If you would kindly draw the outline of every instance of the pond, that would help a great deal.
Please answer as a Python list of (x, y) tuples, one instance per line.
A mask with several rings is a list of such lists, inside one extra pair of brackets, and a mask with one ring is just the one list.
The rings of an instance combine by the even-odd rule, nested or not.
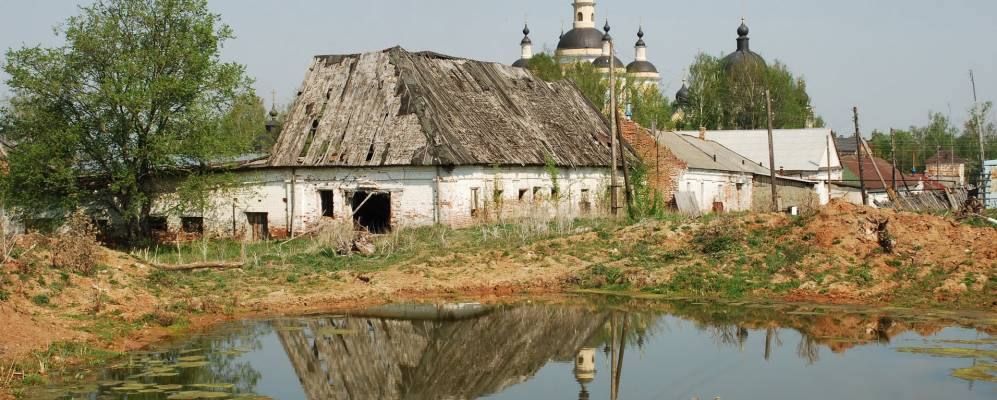
[(904, 310), (774, 304), (709, 303), (690, 300), (655, 301), (612, 297), (573, 297), (561, 299), (493, 305), (469, 303), (393, 305), (335, 315), (241, 321), (149, 351), (134, 353), (96, 371), (83, 383), (38, 389), (33, 398), (130, 399), (526, 399), (875, 399), (879, 398), (986, 399), (996, 398), (997, 322), (992, 314), (972, 316)]

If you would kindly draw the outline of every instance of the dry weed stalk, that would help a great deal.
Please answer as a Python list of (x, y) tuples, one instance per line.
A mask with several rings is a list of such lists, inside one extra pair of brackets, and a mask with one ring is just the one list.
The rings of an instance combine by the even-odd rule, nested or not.
[(327, 248), (332, 249), (341, 254), (348, 254), (353, 251), (354, 243), (356, 233), (353, 226), (352, 221), (338, 220), (323, 220), (315, 230), (315, 234), (311, 238), (310, 250), (315, 251)]
[(5, 368), (0, 364), (0, 389), (6, 389), (12, 387), (13, 383), (17, 380), (23, 377), (23, 373), (17, 370), (13, 361), (10, 366)]

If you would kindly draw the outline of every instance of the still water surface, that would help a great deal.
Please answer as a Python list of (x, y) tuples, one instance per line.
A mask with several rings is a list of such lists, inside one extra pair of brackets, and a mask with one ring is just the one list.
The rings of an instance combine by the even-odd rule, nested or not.
[[(686, 301), (659, 302), (609, 298), (579, 298), (564, 302), (528, 302), (489, 306), (477, 304), (396, 305), (338, 315), (243, 321), (151, 351), (135, 353), (94, 373), (89, 383), (40, 390), (38, 397), (101, 399), (196, 399), (201, 398), (358, 399), (753, 399), (997, 399), (997, 385), (993, 381), (997, 341), (987, 333), (997, 332), (992, 316), (968, 317), (883, 310), (755, 304), (721, 304)], [(922, 354), (924, 348), (957, 348), (945, 356)], [(958, 370), (984, 374), (973, 378), (952, 376)]]

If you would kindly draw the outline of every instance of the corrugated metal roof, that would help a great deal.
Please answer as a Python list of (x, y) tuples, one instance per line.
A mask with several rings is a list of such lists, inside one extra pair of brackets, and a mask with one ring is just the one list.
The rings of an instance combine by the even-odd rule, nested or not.
[(715, 142), (678, 134), (674, 132), (660, 132), (658, 136), (659, 143), (671, 150), (676, 157), (686, 162), (689, 168), (708, 170), (716, 170), (736, 172), (759, 173), (768, 174), (768, 170), (761, 168), (758, 164)]
[[(831, 129), (783, 129), (773, 131), (773, 138), (776, 169), (783, 169), (787, 171), (819, 171), (827, 168), (827, 162), (828, 145), (832, 146)], [(769, 164), (768, 141), (768, 134), (766, 130), (744, 130), (740, 131), (707, 131), (705, 135), (706, 139), (715, 141), (767, 169)], [(831, 169), (842, 167), (835, 148), (831, 148)], [(683, 131), (678, 134), (699, 138), (699, 131)]]
[(424, 52), (412, 53), (399, 47), (382, 51), (353, 55), (315, 57), (269, 160), (269, 166), (377, 166), (400, 165), (543, 165), (548, 155), (559, 166), (606, 166), (610, 163), (608, 123), (571, 82), (565, 81), (546, 83), (524, 69)]

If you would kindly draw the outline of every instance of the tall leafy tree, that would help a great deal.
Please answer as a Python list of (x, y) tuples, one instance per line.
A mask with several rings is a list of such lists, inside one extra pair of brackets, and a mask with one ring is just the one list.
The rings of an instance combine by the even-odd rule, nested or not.
[(764, 91), (769, 89), (772, 99), (774, 128), (804, 128), (810, 121), (816, 126), (823, 126), (823, 121), (812, 111), (810, 98), (807, 93), (805, 80), (792, 74), (785, 65), (777, 61), (770, 65), (747, 64), (739, 68), (724, 68), (723, 60), (704, 54), (699, 54), (689, 69), (689, 97), (688, 104), (683, 105), (684, 117), (680, 124), (683, 128), (692, 129), (703, 127), (710, 129), (760, 129), (768, 127)]
[[(599, 72), (589, 63), (578, 63), (561, 66), (554, 57), (546, 53), (541, 53), (534, 56), (530, 61), (528, 68), (538, 77), (549, 82), (565, 79), (571, 80), (588, 100), (598, 109), (604, 112), (608, 112), (609, 95), (609, 80), (607, 76)], [(627, 104), (631, 107), (634, 120), (643, 126), (650, 127), (652, 120), (656, 120), (658, 127), (664, 128), (671, 125), (669, 119), (672, 113), (672, 105), (656, 86), (648, 86), (640, 84), (634, 78), (621, 73), (618, 77), (617, 87), (618, 105), (622, 110)]]
[(67, 20), (60, 32), (65, 38), (65, 46), (51, 48), (29, 47), (8, 51), (4, 68), (10, 76), (7, 82), (14, 95), (10, 107), (3, 115), (6, 137), (16, 145), (9, 154), (11, 199), (24, 210), (63, 210), (80, 206), (100, 207), (122, 220), (131, 239), (149, 234), (148, 224), (159, 175), (181, 169), (204, 169), (211, 163), (247, 151), (254, 137), (224, 120), (240, 95), (252, 92), (242, 64), (221, 61), (220, 52), (225, 41), (233, 37), (232, 29), (207, 9), (207, 0), (98, 0)]

